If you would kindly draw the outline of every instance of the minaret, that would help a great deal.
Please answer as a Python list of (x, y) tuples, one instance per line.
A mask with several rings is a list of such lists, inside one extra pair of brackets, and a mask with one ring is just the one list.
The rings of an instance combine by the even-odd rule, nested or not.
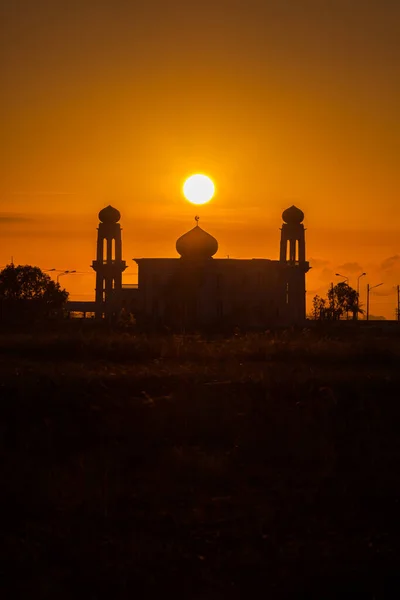
[(282, 218), (284, 222), (282, 227), (280, 253), (280, 262), (288, 262), (292, 264), (297, 264), (305, 262), (305, 229), (302, 223), (304, 219), (304, 213), (299, 209), (293, 205), (282, 213)]
[(118, 210), (109, 205), (100, 211), (98, 216), (100, 221), (98, 229), (97, 250), (96, 260), (91, 264), (96, 273), (96, 290), (95, 294), (96, 308), (96, 317), (100, 318), (105, 314), (109, 314), (113, 312), (111, 303), (112, 299), (116, 292), (120, 291), (122, 287), (122, 273), (126, 267), (126, 263), (122, 259), (122, 246), (121, 227), (118, 222), (120, 219), (120, 214)]
[(306, 301), (305, 296), (306, 292), (305, 279), (305, 275), (309, 269), (309, 264), (306, 260), (305, 241), (305, 229), (303, 223), (304, 217), (304, 213), (299, 209), (293, 205), (282, 213), (282, 218), (284, 222), (281, 231), (280, 256), (280, 262), (286, 264), (288, 268), (286, 279), (286, 295), (287, 313), (292, 323), (300, 323), (306, 319)]

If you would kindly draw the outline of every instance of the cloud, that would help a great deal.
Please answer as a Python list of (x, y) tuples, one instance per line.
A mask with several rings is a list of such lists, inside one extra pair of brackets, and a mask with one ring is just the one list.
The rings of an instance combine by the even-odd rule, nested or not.
[(3, 224), (24, 223), (33, 221), (33, 219), (29, 217), (25, 216), (21, 214), (5, 213), (0, 213), (0, 224)]
[(322, 280), (328, 280), (328, 279), (332, 280), (333, 274), (332, 270), (327, 268), (324, 268), (321, 272), (319, 276), (319, 279)]
[(384, 316), (379, 316), (371, 315), (370, 313), (369, 318), (372, 321), (382, 321), (382, 320), (386, 321), (388, 319)]
[(371, 294), (373, 294), (377, 296), (384, 297), (390, 296), (394, 295), (395, 291), (395, 288), (383, 288), (379, 287), (379, 288), (371, 290)]
[(330, 263), (330, 261), (323, 259), (314, 258), (310, 258), (309, 261), (311, 267), (315, 269), (322, 268), (326, 266)]
[(386, 259), (382, 262), (380, 267), (381, 269), (386, 271), (390, 270), (399, 265), (400, 261), (400, 255), (395, 255)]
[(360, 272), (360, 274), (363, 270), (362, 266), (360, 266), (360, 264), (356, 262), (348, 262), (341, 265), (339, 265), (338, 270), (343, 270), (345, 274), (347, 272), (346, 271), (350, 273)]
[(12, 193), (12, 196), (19, 197), (43, 197), (64, 196), (75, 196), (78, 194), (71, 192), (57, 192), (46, 191), (42, 192), (37, 192), (33, 193), (29, 192), (18, 192)]
[(325, 296), (328, 290), (328, 287), (326, 286), (320, 286), (320, 287), (309, 289), (311, 290), (307, 290), (307, 295), (314, 297), (316, 295)]

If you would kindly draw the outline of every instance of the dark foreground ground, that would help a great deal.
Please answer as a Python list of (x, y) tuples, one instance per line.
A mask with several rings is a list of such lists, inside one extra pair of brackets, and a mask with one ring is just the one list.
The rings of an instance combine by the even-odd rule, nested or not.
[(1, 530), (0, 582), (3, 597), (54, 599), (87, 598), (185, 598), (189, 599), (284, 598), (398, 598), (400, 586), (400, 393), (400, 336), (380, 337), (369, 332), (358, 338), (334, 339), (314, 333), (264, 335), (209, 341), (198, 338), (147, 338), (130, 334), (72, 330), (67, 332), (0, 336)]

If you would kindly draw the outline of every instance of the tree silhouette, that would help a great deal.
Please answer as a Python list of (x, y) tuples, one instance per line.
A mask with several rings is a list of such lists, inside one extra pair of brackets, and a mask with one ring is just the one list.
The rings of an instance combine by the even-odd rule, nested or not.
[(356, 290), (349, 286), (347, 282), (340, 282), (329, 289), (327, 294), (328, 298), (328, 302), (333, 314), (333, 319), (340, 319), (346, 314), (347, 319), (350, 312), (354, 321), (357, 317), (357, 313), (363, 313), (362, 309), (359, 307), (358, 298), (358, 294)]
[(317, 295), (313, 299), (313, 307), (311, 315), (313, 320), (340, 320), (345, 314), (347, 318), (350, 312), (354, 321), (359, 313), (363, 314), (364, 311), (360, 308), (358, 300), (358, 293), (345, 282), (341, 282), (336, 285), (330, 287), (327, 293), (327, 298), (323, 298)]
[(11, 264), (5, 267), (0, 273), (0, 298), (3, 317), (28, 321), (47, 316), (61, 309), (65, 303), (68, 297), (68, 293), (65, 289), (61, 289), (59, 284), (54, 282), (49, 275), (42, 272), (40, 268), (28, 265), (22, 266), (15, 266)]
[(318, 295), (317, 295), (313, 297), (312, 319), (315, 320), (322, 320), (326, 318), (326, 299), (322, 298)]

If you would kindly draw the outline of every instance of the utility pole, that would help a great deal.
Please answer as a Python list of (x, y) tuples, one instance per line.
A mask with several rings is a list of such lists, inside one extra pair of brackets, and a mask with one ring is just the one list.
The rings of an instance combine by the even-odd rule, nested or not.
[(397, 285), (397, 321), (400, 322), (400, 285)]
[(362, 274), (358, 276), (357, 281), (357, 311), (356, 318), (358, 321), (359, 317), (359, 304), (360, 286), (360, 279), (368, 273), (364, 272)]
[(384, 284), (382, 283), (380, 283), (373, 286), (369, 286), (371, 285), (367, 284), (367, 306), (366, 319), (369, 320), (369, 301), (370, 291), (375, 288), (380, 286)]

